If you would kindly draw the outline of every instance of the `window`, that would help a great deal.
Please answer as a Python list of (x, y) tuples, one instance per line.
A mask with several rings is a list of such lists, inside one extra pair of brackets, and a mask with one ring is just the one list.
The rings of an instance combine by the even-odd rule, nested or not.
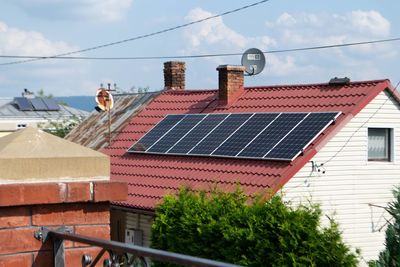
[(386, 128), (368, 128), (368, 161), (391, 161), (392, 157), (392, 129)]

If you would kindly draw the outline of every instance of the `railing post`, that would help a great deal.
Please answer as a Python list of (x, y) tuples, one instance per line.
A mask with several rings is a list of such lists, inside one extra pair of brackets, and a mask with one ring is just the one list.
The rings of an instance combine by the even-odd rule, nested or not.
[(54, 267), (65, 267), (65, 256), (64, 243), (63, 239), (55, 238), (53, 238), (54, 257)]

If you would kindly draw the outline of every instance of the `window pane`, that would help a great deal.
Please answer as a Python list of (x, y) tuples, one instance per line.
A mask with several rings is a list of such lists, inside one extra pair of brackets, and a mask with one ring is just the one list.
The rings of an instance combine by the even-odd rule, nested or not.
[(368, 131), (368, 157), (371, 161), (371, 159), (382, 160), (389, 160), (389, 129), (381, 128), (369, 128)]

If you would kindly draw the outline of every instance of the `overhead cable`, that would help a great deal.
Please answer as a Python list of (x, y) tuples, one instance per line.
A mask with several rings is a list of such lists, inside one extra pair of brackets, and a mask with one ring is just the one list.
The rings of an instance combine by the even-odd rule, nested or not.
[[(76, 60), (146, 60), (169, 59), (179, 59), (202, 58), (218, 57), (235, 56), (241, 56), (243, 53), (236, 52), (238, 53), (224, 53), (210, 54), (188, 55), (162, 56), (144, 56), (122, 57), (95, 57), (73, 56), (55, 56), (51, 57), (35, 56), (6, 55), (0, 55), (0, 58), (11, 58), (30, 59), (34, 60), (47, 59)], [(398, 38), (385, 39), (368, 41), (356, 42), (339, 44), (335, 44), (320, 46), (316, 46), (296, 48), (292, 48), (276, 50), (272, 50), (262, 51), (262, 53), (267, 54), (285, 53), (292, 52), (326, 49), (345, 47), (364, 45), (382, 43), (400, 41), (400, 37)], [(13, 62), (0, 64), (0, 66), (10, 64)], [(26, 61), (16, 61), (21, 63)]]
[(145, 38), (157, 35), (179, 29), (186, 27), (206, 21), (220, 17), (237, 12), (252, 7), (256, 6), (269, 1), (270, 0), (262, 0), (257, 2), (250, 4), (234, 9), (218, 14), (194, 21), (172, 27), (161, 30), (154, 32), (133, 37), (121, 40), (99, 45), (87, 48), (59, 54), (51, 56), (45, 56), (32, 58), (24, 60), (2, 63), (0, 65), (8, 65), (19, 64), (28, 62), (48, 59), (57, 58), (79, 53), (86, 52), (103, 48), (112, 46)]

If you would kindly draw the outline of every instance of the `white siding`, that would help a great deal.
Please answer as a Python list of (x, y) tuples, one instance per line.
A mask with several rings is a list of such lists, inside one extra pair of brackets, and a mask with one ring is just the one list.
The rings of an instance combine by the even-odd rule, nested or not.
[(151, 232), (151, 226), (153, 221), (153, 217), (149, 215), (142, 214), (138, 213), (128, 212), (126, 214), (126, 228), (128, 229), (130, 228), (143, 231), (142, 232), (143, 242), (143, 246), (148, 247), (150, 246)]
[[(382, 207), (386, 207), (388, 202), (392, 200), (392, 190), (394, 186), (400, 184), (400, 170), (399, 165), (400, 151), (400, 107), (390, 96), (387, 92), (382, 92), (358, 114), (316, 154), (312, 160), (317, 164), (324, 163), (320, 168), (320, 172), (312, 169), (312, 162), (307, 163), (283, 188), (283, 193), (286, 200), (290, 200), (295, 204), (310, 199), (315, 203), (320, 203), (324, 213), (334, 218), (339, 224), (346, 242), (354, 248), (360, 248), (362, 255), (361, 266), (365, 266), (368, 260), (375, 259), (384, 246), (386, 219), (390, 218)], [(394, 162), (367, 162), (367, 127), (382, 127), (394, 129)]]

